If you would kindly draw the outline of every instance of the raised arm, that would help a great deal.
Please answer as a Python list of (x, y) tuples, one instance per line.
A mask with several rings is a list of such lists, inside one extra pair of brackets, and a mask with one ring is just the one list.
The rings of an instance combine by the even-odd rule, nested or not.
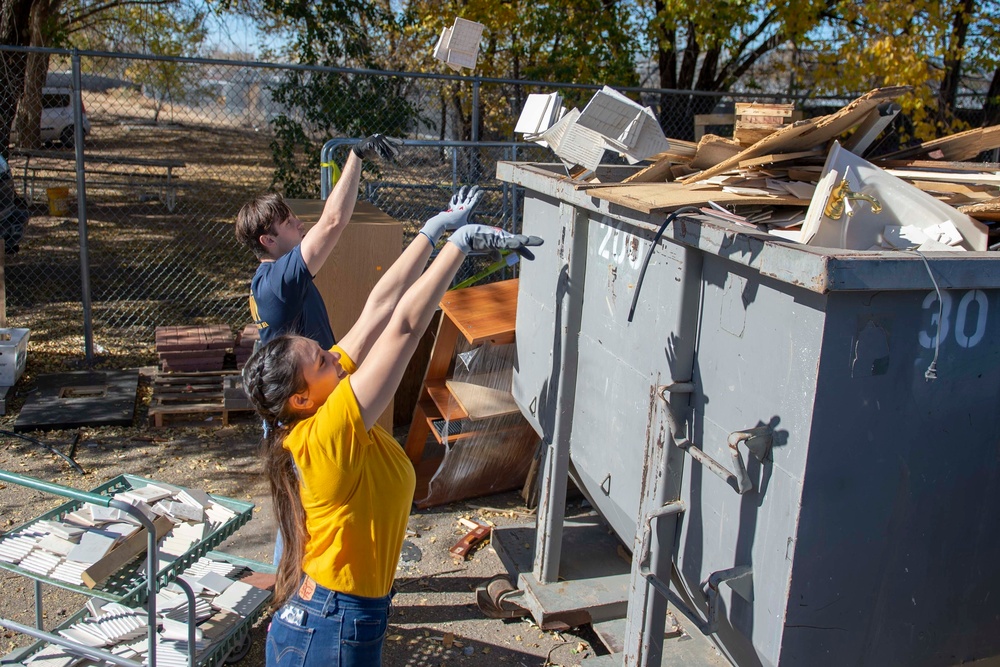
[(340, 177), (326, 201), (318, 222), (306, 234), (301, 243), (301, 253), (310, 273), (315, 276), (322, 267), (339, 240), (345, 226), (349, 222), (355, 207), (362, 168), (362, 158), (392, 160), (398, 152), (399, 140), (377, 134), (360, 142), (353, 147), (344, 166)]
[(420, 275), (438, 241), (445, 231), (452, 231), (466, 224), (473, 215), (482, 195), (478, 187), (469, 188), (463, 187), (451, 200), (448, 209), (430, 218), (402, 254), (385, 273), (373, 289), (357, 322), (340, 341), (340, 345), (359, 366), (367, 356), (373, 344), (385, 328), (402, 295), (409, 289)]
[(372, 346), (371, 352), (351, 378), (351, 384), (358, 401), (366, 428), (370, 429), (385, 409), (398, 388), (406, 367), (437, 306), (466, 255), (473, 251), (492, 251), (509, 249), (521, 252), (527, 245), (541, 245), (542, 239), (510, 234), (499, 229), (478, 225), (467, 225), (458, 230), (449, 240), (432, 264), (403, 295), (384, 329)]

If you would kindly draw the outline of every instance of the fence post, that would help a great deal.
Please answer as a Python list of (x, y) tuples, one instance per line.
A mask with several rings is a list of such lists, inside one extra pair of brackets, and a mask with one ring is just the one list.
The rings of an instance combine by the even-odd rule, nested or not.
[(82, 105), (82, 86), (81, 61), (78, 49), (74, 49), (71, 60), (72, 68), (73, 106), (75, 135), (74, 140), (76, 166), (78, 223), (80, 243), (81, 296), (83, 309), (85, 358), (87, 365), (93, 364), (93, 331), (87, 236), (86, 187), (84, 155), (84, 135)]
[(471, 142), (479, 142), (480, 108), (480, 79), (477, 77), (473, 79), (472, 115)]

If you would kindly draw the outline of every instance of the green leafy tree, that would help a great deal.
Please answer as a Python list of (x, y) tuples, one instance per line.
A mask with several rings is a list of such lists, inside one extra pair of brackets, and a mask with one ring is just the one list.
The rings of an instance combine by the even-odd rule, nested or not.
[[(135, 44), (144, 46), (143, 52), (161, 56), (191, 56), (197, 54), (207, 38), (204, 10), (192, 10), (184, 12), (178, 7), (165, 11), (126, 7), (121, 10), (123, 20), (121, 24), (126, 30), (125, 36), (133, 39)], [(205, 91), (199, 84), (201, 74), (198, 68), (176, 61), (154, 60), (133, 60), (126, 70), (126, 76), (142, 86), (144, 91), (154, 102), (154, 123), (159, 121), (160, 114), (167, 102), (182, 102), (202, 96)]]
[[(793, 47), (819, 28), (836, 4), (836, 0), (790, 0), (786, 2), (774, 2), (770, 0), (719, 0), (711, 2), (700, 0), (642, 0), (640, 10), (645, 28), (645, 49), (657, 63), (659, 87), (672, 90), (711, 93), (728, 92), (739, 83), (747, 83), (745, 77), (780, 48)], [(719, 97), (712, 95), (665, 94), (661, 102), (661, 123), (693, 130), (693, 115), (711, 112)]]
[[(528, 0), (456, 0), (444, 3), (414, 0), (403, 11), (404, 35), (408, 43), (406, 68), (417, 71), (452, 72), (430, 55), (443, 28), (450, 26), (456, 16), (483, 23), (485, 28), (475, 75), (490, 78), (630, 86), (638, 85), (634, 56), (636, 49), (634, 8), (627, 3), (613, 0), (551, 0), (539, 2)], [(484, 139), (509, 139), (513, 137), (513, 118), (517, 117), (524, 103), (525, 90), (522, 85), (489, 85), (481, 88), (479, 136)], [(459, 125), (458, 138), (470, 139), (472, 135), (472, 96), (470, 86), (455, 82), (442, 87), (439, 94), (442, 113), (450, 106)], [(589, 97), (589, 92), (565, 91), (567, 106), (583, 104)]]
[[(357, 137), (379, 132), (405, 136), (417, 122), (418, 110), (409, 95), (411, 83), (402, 79), (351, 73), (316, 71), (290, 71), (269, 88), (271, 96), (286, 111), (273, 120), (274, 137), (271, 146), (276, 165), (274, 182), (288, 197), (318, 196), (318, 187), (315, 181), (322, 145), (327, 139), (338, 136)], [(378, 54), (391, 52), (391, 43), (397, 33), (396, 18), (387, 5), (355, 0), (333, 3), (317, 3), (307, 0), (262, 0), (258, 3), (239, 5), (231, 2), (227, 7), (270, 17), (267, 21), (286, 29), (293, 37), (285, 57), (303, 64), (332, 67), (379, 68), (385, 63)]]
[(839, 3), (822, 33), (806, 41), (807, 48), (816, 56), (803, 64), (808, 69), (803, 74), (812, 78), (817, 92), (842, 93), (889, 85), (911, 85), (915, 90), (900, 101), (908, 122), (907, 135), (923, 140), (964, 129), (969, 125), (956, 112), (958, 95), (964, 84), (987, 78), (997, 67), (998, 40), (997, 25), (999, 10), (996, 3), (973, 0), (918, 0), (908, 3), (886, 3), (873, 0), (856, 0)]
[[(204, 31), (195, 19), (199, 12), (204, 16), (204, 6), (187, 4), (181, 0), (0, 0), (0, 10), (12, 17), (11, 26), (16, 24), (19, 35), (3, 39), (5, 44), (46, 47), (69, 47), (140, 52), (170, 54), (178, 50), (174, 45), (181, 43), (180, 51), (191, 56), (204, 38)], [(12, 68), (3, 67), (9, 81), (5, 81), (0, 96), (0, 109), (6, 109), (0, 117), (9, 122), (0, 122), (0, 143), (5, 151), (9, 143), (13, 108), (17, 108), (16, 125), (20, 143), (25, 146), (37, 146), (41, 103), (41, 93), (49, 68), (50, 55), (44, 53), (14, 54), (4, 53), (3, 58), (11, 60)], [(155, 76), (176, 82), (177, 73), (161, 72)]]

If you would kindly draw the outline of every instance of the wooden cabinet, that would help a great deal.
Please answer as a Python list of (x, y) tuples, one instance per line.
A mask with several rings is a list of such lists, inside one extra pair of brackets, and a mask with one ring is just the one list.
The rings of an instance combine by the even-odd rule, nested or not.
[[(507, 387), (504, 391), (452, 381), (452, 366), (458, 344), (463, 339), (471, 346), (487, 344), (505, 345), (514, 343), (518, 280), (510, 280), (447, 292), (441, 302), (442, 315), (406, 443), (406, 452), (417, 469), (416, 505), (424, 507), (522, 486), (538, 441), (537, 435), (516, 409)], [(427, 457), (424, 451), (430, 435), (444, 448), (444, 455)], [(458, 434), (441, 428), (443, 421), (464, 423)], [(476, 452), (460, 451), (463, 441), (474, 441)], [(510, 369), (497, 368), (493, 372), (501, 374)]]

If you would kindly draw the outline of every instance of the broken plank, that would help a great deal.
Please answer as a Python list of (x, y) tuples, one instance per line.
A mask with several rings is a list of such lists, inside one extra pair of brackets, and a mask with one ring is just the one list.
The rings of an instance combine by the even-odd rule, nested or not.
[(694, 158), (691, 162), (690, 167), (698, 169), (707, 169), (740, 153), (743, 149), (738, 142), (711, 134), (707, 134), (699, 141)]
[(894, 168), (929, 169), (941, 171), (1000, 171), (1000, 163), (994, 162), (979, 162), (963, 161), (907, 160), (902, 159), (894, 160), (877, 158), (870, 161), (881, 168)]
[(896, 86), (876, 89), (865, 94), (833, 114), (797, 122), (781, 129), (735, 155), (699, 173), (682, 180), (682, 183), (696, 182), (727, 171), (737, 167), (741, 161), (769, 154), (800, 151), (824, 145), (861, 122), (873, 108), (885, 101), (895, 99), (912, 89), (908, 86)]
[(911, 180), (940, 181), (954, 183), (995, 184), (1000, 185), (1000, 173), (996, 172), (990, 173), (969, 173), (939, 172), (911, 170), (885, 169), (886, 172), (896, 177)]
[(704, 205), (711, 201), (723, 204), (748, 205), (781, 205), (808, 206), (811, 200), (794, 198), (790, 196), (745, 196), (719, 190), (694, 190), (677, 183), (658, 183), (626, 186), (595, 190), (592, 196), (644, 213), (663, 212), (689, 205)]
[(671, 168), (673, 164), (672, 158), (668, 157), (658, 161), (644, 169), (628, 177), (622, 181), (623, 184), (634, 183), (659, 182), (665, 182), (672, 179)]
[(798, 160), (806, 158), (822, 158), (826, 154), (822, 151), (809, 150), (790, 153), (772, 154), (744, 160), (738, 163), (739, 168), (744, 169), (762, 165)]
[(924, 142), (920, 145), (892, 152), (882, 156), (883, 159), (901, 159), (925, 155), (939, 157), (943, 160), (956, 161), (970, 160), (983, 151), (1000, 147), (1000, 125), (994, 125), (984, 128), (975, 128), (936, 139)]
[(742, 117), (755, 117), (778, 118), (780, 123), (784, 119), (788, 119), (792, 118), (795, 112), (795, 105), (788, 103), (768, 103), (752, 102), (750, 103), (734, 103), (735, 115), (738, 119)]
[(958, 207), (958, 210), (968, 215), (980, 220), (993, 221), (1000, 221), (1000, 196), (991, 200), (962, 206)]

